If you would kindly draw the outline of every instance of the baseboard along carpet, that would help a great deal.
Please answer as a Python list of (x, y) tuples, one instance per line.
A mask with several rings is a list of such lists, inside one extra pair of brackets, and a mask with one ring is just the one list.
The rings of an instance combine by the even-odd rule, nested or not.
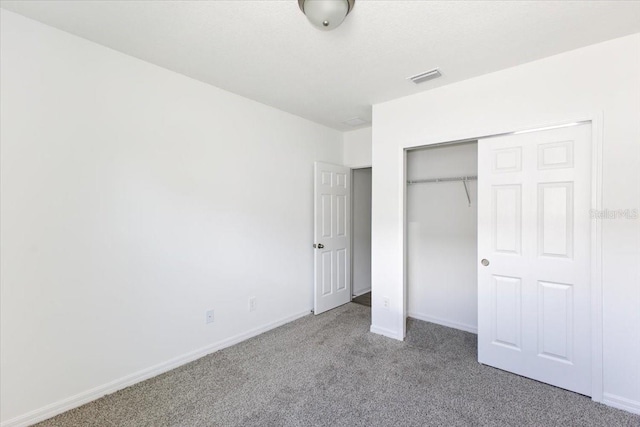
[(595, 403), (586, 397), (479, 364), (476, 360), (476, 335), (417, 320), (409, 320), (407, 338), (405, 343), (369, 333), (371, 310), (364, 306), (351, 303), (318, 316), (308, 316), (256, 337), (43, 422), (40, 426), (137, 426), (475, 426), (640, 426), (640, 416)]

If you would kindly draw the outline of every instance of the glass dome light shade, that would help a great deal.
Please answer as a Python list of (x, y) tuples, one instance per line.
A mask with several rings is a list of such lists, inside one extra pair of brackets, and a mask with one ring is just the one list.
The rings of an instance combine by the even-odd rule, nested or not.
[(331, 30), (337, 27), (342, 23), (349, 11), (350, 7), (347, 0), (303, 0), (301, 7), (310, 22), (319, 29), (327, 30)]

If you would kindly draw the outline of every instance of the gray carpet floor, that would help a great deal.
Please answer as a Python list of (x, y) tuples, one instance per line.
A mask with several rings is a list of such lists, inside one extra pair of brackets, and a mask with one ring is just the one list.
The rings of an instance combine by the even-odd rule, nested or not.
[(476, 335), (416, 320), (409, 320), (406, 342), (401, 342), (369, 333), (370, 308), (352, 303), (318, 316), (308, 316), (274, 330), (98, 400), (44, 422), (41, 426), (396, 426), (640, 426), (640, 417), (593, 402), (589, 398), (476, 363)]

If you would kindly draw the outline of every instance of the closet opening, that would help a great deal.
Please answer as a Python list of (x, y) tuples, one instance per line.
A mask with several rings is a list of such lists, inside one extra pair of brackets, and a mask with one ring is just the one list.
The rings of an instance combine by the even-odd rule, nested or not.
[(417, 148), (407, 151), (406, 162), (407, 183), (406, 192), (407, 240), (406, 254), (407, 270), (407, 313), (409, 317), (477, 334), (478, 295), (477, 290), (477, 203), (478, 145), (477, 141), (464, 142)]

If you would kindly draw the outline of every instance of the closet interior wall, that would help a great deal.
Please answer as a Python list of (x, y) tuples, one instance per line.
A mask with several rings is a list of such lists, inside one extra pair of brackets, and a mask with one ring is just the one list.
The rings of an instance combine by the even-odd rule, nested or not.
[[(477, 327), (477, 181), (473, 179), (466, 183), (468, 194), (463, 180), (440, 182), (432, 182), (407, 184), (407, 236), (408, 316), (422, 320), (476, 333)], [(407, 181), (460, 177), (477, 177), (477, 142), (472, 142), (411, 150), (407, 154)]]

